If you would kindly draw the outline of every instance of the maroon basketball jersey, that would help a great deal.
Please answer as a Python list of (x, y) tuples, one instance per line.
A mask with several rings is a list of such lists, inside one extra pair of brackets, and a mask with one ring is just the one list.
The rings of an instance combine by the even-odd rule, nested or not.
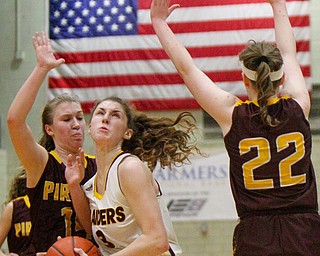
[[(76, 219), (76, 214), (72, 204), (68, 186), (65, 176), (65, 166), (56, 153), (53, 151), (49, 153), (49, 158), (43, 174), (36, 187), (27, 189), (31, 204), (30, 212), (32, 221), (32, 247), (34, 247), (37, 252), (45, 252), (56, 241), (58, 236), (64, 237), (69, 236), (75, 236), (86, 237), (85, 231)], [(87, 155), (85, 157), (85, 177), (82, 184), (91, 178), (96, 172), (95, 158)]]
[(268, 109), (270, 115), (280, 121), (280, 124), (274, 127), (267, 127), (263, 125), (257, 113), (258, 109), (257, 103), (252, 101), (240, 102), (235, 108), (233, 113), (231, 129), (224, 139), (226, 148), (230, 158), (230, 173), (231, 187), (239, 217), (249, 214), (263, 212), (287, 210), (306, 210), (317, 211), (318, 207), (317, 202), (317, 194), (315, 176), (311, 160), (311, 133), (309, 125), (300, 106), (293, 98), (283, 98), (279, 99), (275, 99), (269, 102)]
[(16, 198), (12, 201), (13, 205), (12, 222), (11, 228), (9, 232), (7, 237), (8, 247), (10, 253), (15, 253), (20, 255), (23, 249), (28, 245), (30, 241), (31, 223), (30, 210), (29, 212), (30, 204), (28, 196), (24, 196)]

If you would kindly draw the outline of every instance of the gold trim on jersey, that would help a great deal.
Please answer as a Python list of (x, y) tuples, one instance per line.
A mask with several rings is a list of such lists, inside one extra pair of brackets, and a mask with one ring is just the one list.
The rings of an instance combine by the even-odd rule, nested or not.
[[(268, 100), (267, 104), (268, 106), (271, 105), (275, 104), (281, 100), (281, 99), (285, 99), (285, 100), (290, 98), (292, 97), (287, 96), (284, 96), (280, 97), (276, 97)], [(235, 105), (236, 107), (241, 105), (244, 104), (248, 104), (248, 105), (252, 103), (256, 105), (257, 106), (259, 106), (259, 104), (257, 100), (248, 100), (244, 101), (241, 100), (237, 101)]]
[[(110, 169), (112, 165), (118, 157), (119, 156), (123, 153), (125, 153), (122, 150), (118, 152), (113, 158), (110, 164), (106, 170), (107, 174), (107, 175), (104, 186), (106, 189), (106, 183), (108, 178), (108, 174)], [(101, 194), (97, 192), (96, 185), (97, 184), (96, 181), (97, 176), (95, 176), (94, 189), (94, 197), (95, 197), (100, 200), (102, 199), (104, 194)]]
[(28, 195), (26, 195), (22, 198), (24, 198), (25, 203), (28, 208), (30, 208), (31, 205), (29, 199)]
[[(58, 152), (56, 152), (53, 150), (48, 153), (50, 154), (61, 164), (63, 163), (61, 159), (57, 153)], [(96, 158), (95, 157), (91, 155), (85, 154), (84, 163), (84, 168), (88, 167), (87, 166), (87, 162), (86, 157), (92, 158)]]
[(15, 200), (23, 199), (24, 200), (27, 207), (30, 208), (30, 204), (31, 206), (28, 195), (23, 195), (25, 196), (21, 196), (14, 199), (11, 201), (17, 201)]

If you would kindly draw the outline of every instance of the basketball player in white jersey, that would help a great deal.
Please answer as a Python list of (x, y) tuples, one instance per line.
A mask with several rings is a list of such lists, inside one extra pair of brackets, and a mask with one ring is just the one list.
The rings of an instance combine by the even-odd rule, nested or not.
[[(88, 181), (82, 187), (89, 201), (91, 216), (85, 219), (80, 215), (81, 221), (91, 221), (93, 237), (99, 246), (102, 255), (181, 255), (182, 251), (177, 241), (166, 205), (163, 201), (160, 187), (153, 177), (152, 172), (159, 160), (161, 167), (184, 163), (193, 152), (201, 153), (197, 147), (189, 141), (195, 128), (192, 115), (187, 112), (181, 113), (176, 120), (165, 118), (151, 118), (144, 114), (132, 110), (128, 104), (119, 98), (111, 97), (98, 102), (93, 111), (89, 126), (89, 133), (94, 141), (97, 166), (97, 174)], [(81, 171), (84, 164), (82, 156), (78, 160), (78, 166), (72, 164), (71, 159), (66, 171), (66, 175), (72, 195), (84, 193), (80, 189)], [(179, 130), (174, 126), (183, 124), (184, 129)]]

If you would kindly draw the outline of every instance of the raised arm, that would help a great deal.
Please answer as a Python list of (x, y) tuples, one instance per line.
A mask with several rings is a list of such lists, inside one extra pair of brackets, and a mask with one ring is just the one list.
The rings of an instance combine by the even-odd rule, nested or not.
[(43, 171), (48, 158), (47, 151), (36, 142), (29, 127), (26, 122), (27, 117), (35, 101), (38, 92), (46, 76), (50, 70), (58, 66), (64, 62), (63, 58), (56, 60), (52, 52), (50, 42), (44, 33), (37, 33), (32, 38), (34, 48), (36, 52), (37, 63), (34, 69), (16, 95), (9, 109), (7, 117), (7, 121), (9, 132), (14, 148), (19, 159), (26, 170), (28, 177), (28, 186), (34, 186), (38, 181)]
[(218, 122), (224, 134), (228, 131), (231, 125), (233, 108), (238, 98), (235, 96), (217, 87), (214, 82), (197, 67), (195, 65), (189, 53), (186, 49), (177, 39), (165, 20), (169, 17), (169, 16), (179, 5), (175, 4), (169, 7), (170, 0), (153, 0), (151, 6), (151, 12), (150, 12), (152, 24), (163, 48), (171, 60), (190, 91), (201, 106), (204, 109)]
[(289, 18), (285, 0), (265, 0), (271, 4), (274, 17), (275, 31), (276, 40), (277, 46), (280, 50), (284, 63), (285, 81), (283, 90), (282, 95), (288, 95), (296, 99), (302, 108), (307, 118), (310, 110), (310, 99), (306, 83), (304, 78), (300, 67), (298, 62), (296, 58), (296, 42), (294, 36), (292, 27)]

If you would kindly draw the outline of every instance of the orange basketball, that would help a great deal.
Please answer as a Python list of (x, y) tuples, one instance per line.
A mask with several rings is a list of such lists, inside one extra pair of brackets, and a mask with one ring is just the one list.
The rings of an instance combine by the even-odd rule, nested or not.
[(97, 247), (90, 241), (84, 238), (76, 236), (70, 236), (66, 237), (56, 241), (48, 250), (46, 256), (72, 256), (76, 255), (74, 251), (74, 248), (80, 248), (89, 256), (97, 256), (101, 255)]

